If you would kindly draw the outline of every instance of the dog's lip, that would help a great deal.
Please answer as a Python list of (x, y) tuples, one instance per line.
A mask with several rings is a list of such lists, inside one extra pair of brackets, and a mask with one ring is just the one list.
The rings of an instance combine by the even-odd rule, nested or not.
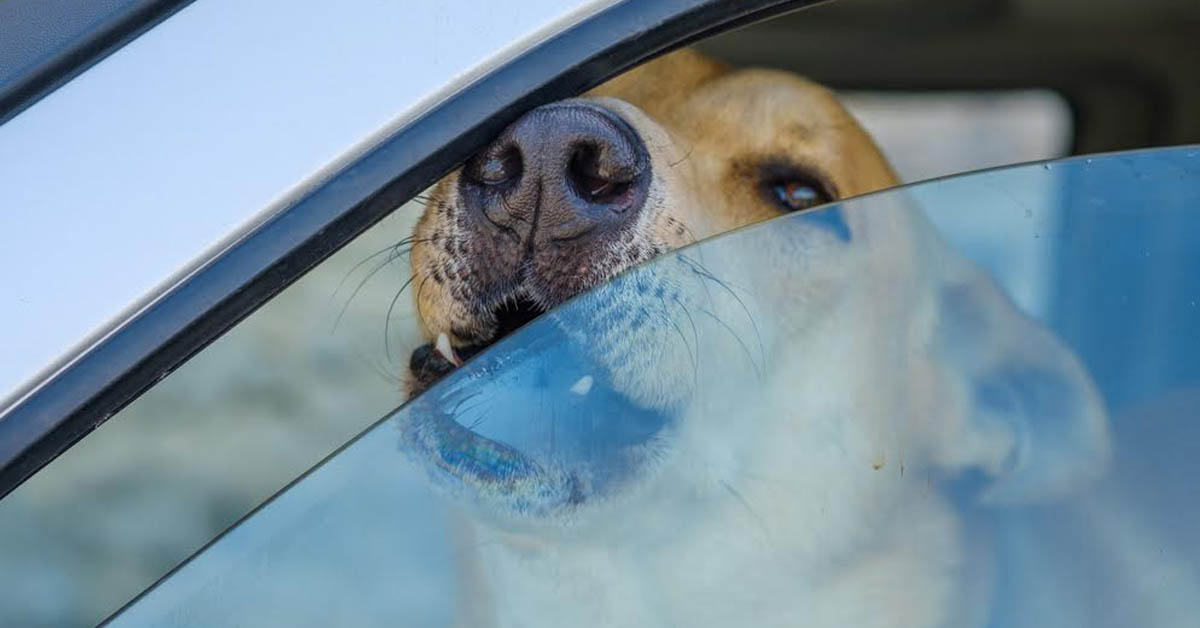
[(483, 436), (457, 422), (447, 410), (458, 405), (454, 399), (443, 397), (432, 403), (423, 397), (410, 406), (408, 420), (401, 423), (403, 438), (410, 451), (432, 466), (430, 470), (446, 479), (452, 479), (469, 490), (473, 489), (477, 499), (506, 515), (546, 515), (561, 508), (581, 504), (585, 499), (577, 475), (548, 468), (516, 448)]
[(640, 407), (619, 394), (604, 370), (589, 360), (588, 348), (567, 336), (556, 320), (530, 325), (498, 341), (495, 346), (454, 369), (430, 343), (417, 350), (425, 362), (447, 370), (434, 385), (412, 399), (401, 413), (402, 449), (437, 481), (484, 507), (485, 512), (503, 515), (510, 521), (545, 517), (576, 510), (580, 506), (618, 491), (660, 458), (670, 415)]
[(416, 347), (410, 355), (409, 372), (412, 377), (411, 395), (416, 396), (422, 393), (463, 365), (463, 364), (501, 339), (455, 347), (450, 344), (444, 332), (435, 340)]
[[(453, 370), (483, 351), (540, 317), (546, 311), (544, 307), (518, 292), (502, 300), (493, 311), (496, 323), (490, 335), (485, 339), (465, 344), (454, 345), (447, 332), (440, 332), (427, 344), (419, 346), (410, 355), (409, 370), (413, 377), (413, 393), (417, 394), (427, 389)], [(466, 335), (455, 333), (459, 338)]]

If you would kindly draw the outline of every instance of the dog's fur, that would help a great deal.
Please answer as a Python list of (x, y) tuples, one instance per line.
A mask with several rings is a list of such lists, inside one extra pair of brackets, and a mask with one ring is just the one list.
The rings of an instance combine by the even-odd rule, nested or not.
[[(677, 416), (665, 445), (639, 479), (620, 491), (553, 514), (525, 519), (464, 515), (464, 578), (473, 588), (462, 604), (466, 625), (541, 626), (968, 626), (987, 610), (986, 557), (967, 537), (946, 487), (952, 485), (973, 503), (1031, 501), (1072, 492), (1104, 467), (1108, 446), (1103, 407), (1085, 371), (1051, 334), (1017, 311), (989, 279), (949, 249), (901, 195), (843, 204), (844, 235), (798, 217), (772, 231), (751, 230), (698, 250), (703, 259), (673, 258), (632, 271), (639, 280), (665, 288), (667, 297), (649, 301), (617, 286), (582, 304), (606, 321), (589, 345), (619, 391), (638, 404)], [(839, 200), (891, 187), (897, 180), (879, 150), (828, 90), (793, 75), (769, 70), (734, 70), (684, 50), (620, 76), (586, 96), (628, 121), (648, 147), (654, 179), (632, 239), (577, 263), (576, 286), (592, 287), (668, 250), (783, 214), (761, 188), (780, 167), (803, 173)], [(417, 308), (430, 341), (446, 333), (454, 347), (470, 344), (495, 332), (486, 274), (471, 264), (486, 244), (461, 228), (455, 172), (439, 183), (417, 228), (412, 257)], [(574, 262), (534, 250), (525, 295), (549, 307), (578, 291), (555, 292), (551, 281), (533, 285), (553, 267)]]

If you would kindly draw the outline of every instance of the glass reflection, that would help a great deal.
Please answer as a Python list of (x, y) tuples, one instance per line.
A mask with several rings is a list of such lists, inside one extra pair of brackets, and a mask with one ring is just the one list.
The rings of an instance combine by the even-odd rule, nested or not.
[[(722, 625), (748, 621), (772, 625), (1188, 626), (1200, 615), (1196, 411), (1200, 379), (1200, 267), (1200, 149), (1182, 148), (1033, 165), (960, 177), (872, 195), (741, 230), (674, 253), (566, 304), (477, 356), (372, 428), (201, 553), (115, 618), (113, 625), (329, 624)], [(953, 236), (971, 216), (982, 222), (1028, 219), (1036, 244), (985, 249)]]

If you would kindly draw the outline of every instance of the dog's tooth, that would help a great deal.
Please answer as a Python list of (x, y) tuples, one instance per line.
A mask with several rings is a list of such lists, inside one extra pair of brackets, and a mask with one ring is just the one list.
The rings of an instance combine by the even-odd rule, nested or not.
[(572, 393), (583, 396), (589, 394), (594, 382), (594, 378), (590, 375), (585, 375), (575, 382), (569, 390)]
[(460, 366), (461, 362), (455, 353), (451, 345), (447, 334), (443, 332), (438, 335), (435, 346), (436, 350), (449, 362), (455, 366)]

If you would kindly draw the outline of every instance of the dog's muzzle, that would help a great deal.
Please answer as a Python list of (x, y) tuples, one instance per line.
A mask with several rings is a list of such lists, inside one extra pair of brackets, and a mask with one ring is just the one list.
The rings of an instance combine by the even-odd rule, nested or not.
[[(599, 337), (604, 320), (578, 301), (526, 326), (548, 309), (597, 286), (619, 270), (620, 260), (612, 259), (615, 244), (628, 241), (642, 211), (652, 178), (650, 157), (638, 133), (616, 114), (591, 102), (573, 100), (546, 105), (528, 112), (464, 165), (457, 182), (456, 224), (471, 247), (462, 260), (472, 293), (463, 298), (490, 310), (482, 330), (452, 331), (461, 345), (452, 347), (446, 333), (412, 353), (410, 367), (417, 396), (402, 412), (403, 449), (445, 486), (468, 495), (490, 513), (517, 519), (566, 513), (609, 494), (644, 470), (643, 462), (653, 458), (669, 420), (663, 413), (638, 407), (616, 392), (608, 373), (596, 365), (580, 338)], [(606, 287), (584, 299), (592, 304), (604, 301)]]
[(420, 392), (474, 355), (548, 310), (610, 278), (622, 268), (644, 260), (617, 255), (615, 245), (630, 242), (647, 197), (652, 177), (650, 155), (636, 131), (613, 111), (584, 100), (570, 100), (539, 107), (524, 115), (465, 164), (457, 180), (455, 224), (469, 246), (460, 251), (461, 276), (470, 277), (456, 294), (477, 310), (477, 322), (450, 330), (459, 345), (433, 342), (413, 352), (410, 362), (415, 392)]
[(646, 471), (646, 465), (661, 457), (671, 422), (669, 414), (637, 406), (615, 391), (608, 373), (593, 362), (575, 334), (566, 334), (561, 329), (585, 330), (591, 319), (585, 304), (577, 301), (516, 333), (452, 372), (400, 411), (403, 451), (450, 492), (475, 502), (486, 513), (510, 521), (570, 514), (582, 505), (612, 494)]

